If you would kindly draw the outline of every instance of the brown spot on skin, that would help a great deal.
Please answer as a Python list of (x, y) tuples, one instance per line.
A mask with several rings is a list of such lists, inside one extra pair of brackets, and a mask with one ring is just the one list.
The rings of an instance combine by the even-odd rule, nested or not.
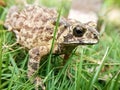
[(51, 31), (53, 29), (50, 27), (46, 27), (47, 32), (48, 31)]
[(29, 35), (25, 34), (22, 34), (23, 37), (27, 37)]
[(34, 21), (37, 22), (35, 21), (39, 21), (39, 17), (43, 16), (42, 15), (41, 13), (38, 13), (38, 15), (34, 17)]
[(64, 37), (64, 42), (68, 42), (69, 39), (73, 39), (73, 35), (72, 34), (68, 34), (68, 35)]
[(74, 38), (73, 37), (73, 35), (72, 34), (68, 34), (66, 37), (70, 39)]
[(48, 41), (54, 37), (52, 36), (48, 36), (50, 37), (47, 37), (43, 40)]
[(33, 35), (28, 35), (28, 38), (33, 38)]
[(25, 24), (24, 27), (24, 29), (30, 29), (32, 27), (29, 27), (29, 26)]
[(39, 63), (35, 62), (30, 62), (28, 63), (31, 68), (35, 71), (37, 70), (37, 67)]
[(26, 6), (26, 11), (29, 12), (33, 11), (35, 9), (34, 5), (33, 7)]
[(54, 32), (50, 32), (50, 35), (54, 34), (52, 33)]
[(19, 25), (21, 28), (23, 26), (23, 22), (20, 22)]
[(43, 30), (45, 28), (41, 26), (39, 29), (40, 31), (40, 29)]
[(44, 22), (47, 22), (48, 18), (47, 20), (45, 16), (40, 19)]
[(34, 27), (32, 31), (37, 30), (39, 30), (39, 27)]
[(29, 52), (29, 57), (35, 60), (39, 60), (40, 58), (40, 53), (38, 48), (35, 48), (30, 51)]
[(32, 50), (32, 53), (36, 55), (39, 55), (39, 50), (40, 49), (36, 48)]
[(36, 57), (33, 53), (33, 55), (29, 55), (30, 58), (35, 60), (38, 61), (39, 61), (40, 57), (36, 55)]
[[(66, 21), (61, 19), (60, 20), (58, 24), (59, 27), (63, 26), (61, 25), (66, 26)], [(55, 27), (56, 26), (57, 20), (56, 18), (52, 18), (51, 21), (52, 19), (52, 23)]]
[(68, 42), (68, 39), (65, 35), (64, 40), (64, 42)]
[(44, 47), (43, 47), (39, 49), (42, 51), (44, 51)]
[(63, 34), (65, 30), (64, 29), (60, 30), (60, 31), (57, 36), (57, 39)]
[(93, 38), (91, 34), (87, 33), (86, 32), (86, 36), (89, 38)]

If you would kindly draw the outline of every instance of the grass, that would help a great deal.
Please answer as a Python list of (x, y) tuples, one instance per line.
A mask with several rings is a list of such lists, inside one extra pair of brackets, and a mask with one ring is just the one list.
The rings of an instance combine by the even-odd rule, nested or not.
[[(58, 16), (56, 26), (54, 32), (52, 43), (50, 53), (48, 59), (48, 65), (47, 70), (47, 74), (49, 74), (51, 67), (51, 62), (52, 54), (54, 46), (55, 38), (56, 38), (56, 34), (58, 29), (60, 18), (62, 7), (60, 7)], [(51, 84), (50, 80), (47, 85), (48, 90), (51, 86), (50, 84), (50, 82)], [(49, 76), (50, 77), (53, 75)], [(48, 77), (48, 79), (49, 79), (49, 78)]]
[[(45, 80), (43, 80), (47, 86), (47, 90), (99, 90), (119, 90), (120, 88), (120, 46), (119, 48), (120, 42), (120, 32), (119, 34), (120, 28), (114, 26), (113, 24), (106, 22), (107, 23), (104, 31), (100, 38), (100, 42), (98, 44), (91, 46), (86, 46), (84, 47), (80, 46), (75, 49), (71, 54), (67, 62), (63, 67), (62, 63), (62, 59), (58, 56), (52, 55), (47, 57), (40, 67), (39, 74)], [(5, 16), (7, 12), (8, 8), (9, 7), (4, 7), (4, 8), (0, 6), (0, 90), (32, 90), (34, 89), (34, 85), (30, 83), (27, 77), (27, 68), (28, 56), (28, 52), (25, 50), (19, 45), (15, 44), (15, 37), (13, 33), (6, 31), (3, 27), (3, 21), (5, 20)], [(9, 0), (9, 2), (8, 0), (9, 6), (15, 4)], [(57, 30), (57, 24), (56, 26), (56, 30)], [(48, 60), (50, 61), (48, 65)], [(56, 32), (53, 34), (55, 35)]]

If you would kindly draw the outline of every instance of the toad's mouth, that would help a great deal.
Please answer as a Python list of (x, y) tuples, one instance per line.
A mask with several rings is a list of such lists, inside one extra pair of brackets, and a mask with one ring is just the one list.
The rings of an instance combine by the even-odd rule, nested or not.
[(93, 45), (98, 43), (100, 41), (96, 40), (91, 40), (87, 41), (87, 40), (82, 41), (84, 40), (80, 41), (82, 40), (79, 40), (75, 41), (63, 42), (63, 44), (68, 45)]

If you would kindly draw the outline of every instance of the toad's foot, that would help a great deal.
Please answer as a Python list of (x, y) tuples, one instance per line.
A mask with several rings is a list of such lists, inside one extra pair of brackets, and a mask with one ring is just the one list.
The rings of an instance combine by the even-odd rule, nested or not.
[[(48, 48), (45, 46), (38, 46), (40, 47), (36, 47), (30, 50), (29, 52), (29, 56), (30, 58), (28, 64), (28, 78), (31, 78), (32, 75), (34, 77), (34, 75), (37, 73), (35, 72), (39, 70), (39, 65), (41, 58), (49, 52)], [(46, 90), (45, 89), (44, 83), (43, 83), (41, 78), (40, 77), (36, 77), (34, 78), (36, 79), (32, 78), (34, 79), (30, 81), (33, 82), (31, 83), (35, 82), (35, 86), (36, 90), (39, 90), (38, 87), (39, 89), (39, 85), (42, 89), (42, 90)]]
[[(45, 90), (45, 86), (42, 79), (40, 77), (36, 77), (34, 82), (35, 86), (35, 90), (40, 90), (41, 87), (42, 90)], [(40, 88), (39, 87), (40, 85)]]

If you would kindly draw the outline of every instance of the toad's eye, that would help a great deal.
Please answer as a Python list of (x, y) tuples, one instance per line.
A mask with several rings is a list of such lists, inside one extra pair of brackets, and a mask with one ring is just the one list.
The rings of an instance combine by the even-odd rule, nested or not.
[(73, 35), (75, 35), (77, 37), (82, 37), (84, 35), (85, 31), (86, 30), (78, 26), (76, 26), (73, 30)]

